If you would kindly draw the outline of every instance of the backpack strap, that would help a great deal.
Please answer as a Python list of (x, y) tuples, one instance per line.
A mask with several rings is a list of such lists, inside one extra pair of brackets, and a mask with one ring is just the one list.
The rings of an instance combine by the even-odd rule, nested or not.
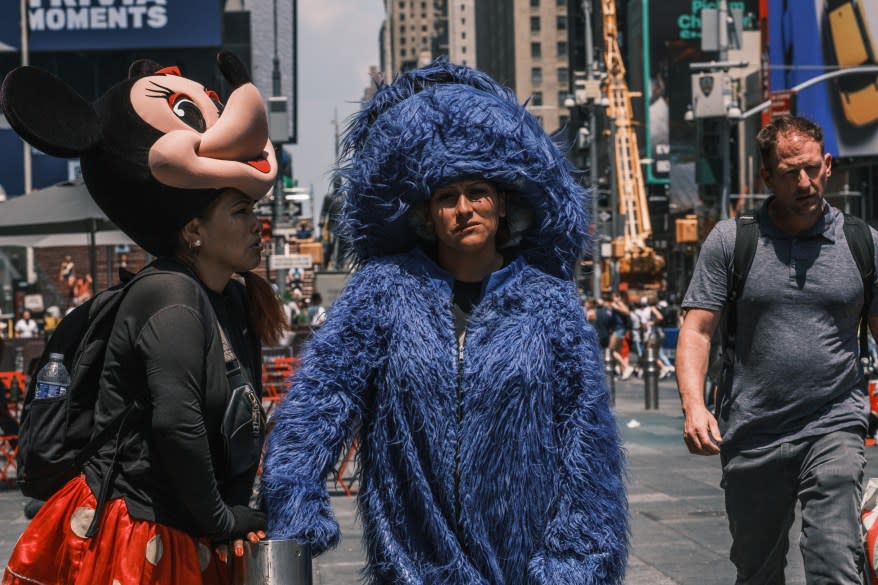
[(731, 382), (731, 375), (735, 357), (735, 343), (737, 323), (737, 302), (741, 295), (755, 255), (759, 233), (758, 219), (755, 212), (749, 211), (741, 214), (736, 218), (736, 229), (733, 262), (727, 285), (727, 295), (720, 319), (718, 351), (711, 360), (709, 374), (716, 384), (716, 395), (714, 401), (715, 411), (718, 415), (725, 394)]
[[(102, 480), (99, 492), (95, 494), (96, 500), (95, 513), (86, 533), (86, 537), (91, 538), (97, 534), (104, 507), (109, 497), (113, 480), (117, 471), (117, 460), (119, 453), (119, 445), (124, 432), (130, 423), (131, 415), (135, 415), (135, 420), (143, 409), (138, 401), (134, 400), (112, 419), (109, 424), (91, 438), (87, 444), (80, 450), (75, 459), (76, 466), (80, 468), (104, 446), (111, 438), (115, 437), (113, 457), (108, 471)], [(121, 302), (120, 298), (118, 302), (108, 303), (95, 307), (94, 314), (90, 316), (90, 325), (83, 338), (88, 339), (95, 327), (109, 316), (109, 312), (117, 310)], [(143, 278), (156, 273), (151, 271), (143, 271), (131, 277), (123, 286), (120, 294), (124, 295), (133, 284)], [(74, 359), (74, 368), (78, 362), (81, 351), (80, 347)]]
[(868, 330), (869, 310), (872, 299), (873, 282), (875, 277), (874, 246), (870, 228), (862, 219), (848, 214), (844, 214), (844, 234), (850, 250), (860, 273), (863, 284), (864, 300), (860, 315), (859, 334), (860, 358), (864, 359), (868, 355)]
[(755, 212), (749, 210), (739, 215), (736, 219), (736, 230), (733, 266), (731, 278), (728, 284), (726, 320), (724, 329), (725, 333), (724, 346), (733, 345), (736, 333), (736, 312), (737, 302), (743, 293), (743, 289), (754, 259), (759, 235), (758, 219)]

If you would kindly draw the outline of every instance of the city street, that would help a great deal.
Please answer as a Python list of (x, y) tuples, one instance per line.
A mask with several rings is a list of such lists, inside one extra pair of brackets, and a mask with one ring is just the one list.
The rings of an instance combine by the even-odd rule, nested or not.
[[(628, 485), (631, 516), (632, 541), (626, 585), (727, 585), (734, 582), (734, 569), (728, 558), (729, 539), (720, 486), (719, 458), (690, 456), (681, 441), (682, 423), (674, 382), (660, 382), (660, 409), (644, 410), (644, 387), (642, 379), (617, 383), (616, 414), (628, 455)], [(356, 519), (354, 498), (344, 496), (338, 486), (330, 484), (334, 508), (343, 532), (338, 548), (314, 560), (314, 585), (346, 585), (357, 582), (363, 563), (363, 555), (360, 539), (361, 531)], [(0, 557), (5, 560), (27, 522), (22, 513), (25, 499), (13, 488), (0, 492)], [(790, 585), (804, 585), (804, 575), (798, 547), (798, 522), (793, 531), (786, 582)], [(867, 478), (878, 475), (878, 448), (867, 448)]]

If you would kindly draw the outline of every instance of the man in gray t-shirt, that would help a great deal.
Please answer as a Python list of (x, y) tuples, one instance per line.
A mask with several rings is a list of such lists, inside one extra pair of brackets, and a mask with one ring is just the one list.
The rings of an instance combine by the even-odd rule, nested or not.
[[(731, 389), (721, 400), (717, 418), (705, 407), (703, 391), (711, 340), (727, 298), (734, 257), (736, 221), (720, 221), (705, 241), (682, 307), (686, 310), (677, 348), (677, 373), (684, 418), (684, 439), (691, 453), (705, 455), (721, 454), (726, 505), (733, 542), (730, 557), (737, 567), (739, 583), (781, 583), (796, 500), (802, 504), (802, 550), (808, 583), (859, 584), (863, 558), (859, 519), (867, 408), (858, 353), (858, 322), (864, 300), (863, 282), (843, 232), (844, 216), (822, 199), (833, 158), (823, 150), (823, 132), (815, 123), (800, 117), (783, 117), (762, 129), (757, 137), (763, 161), (761, 177), (774, 194), (758, 212), (759, 237), (751, 268), (737, 306), (735, 359)], [(878, 330), (878, 295), (873, 293), (869, 324), (873, 334)]]

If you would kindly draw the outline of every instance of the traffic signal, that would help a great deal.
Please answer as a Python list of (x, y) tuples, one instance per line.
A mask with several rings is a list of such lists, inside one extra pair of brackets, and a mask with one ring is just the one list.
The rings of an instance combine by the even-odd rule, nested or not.
[(263, 242), (267, 242), (271, 241), (272, 237), (272, 224), (270, 219), (260, 219), (261, 227), (261, 238)]

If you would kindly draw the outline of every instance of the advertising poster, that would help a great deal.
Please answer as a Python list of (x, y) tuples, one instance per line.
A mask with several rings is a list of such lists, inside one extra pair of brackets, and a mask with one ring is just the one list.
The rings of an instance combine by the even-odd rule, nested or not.
[[(630, 0), (629, 5), (629, 19), (641, 28), (641, 40), (629, 35), (629, 41), (639, 47), (642, 57), (629, 50), (629, 60), (642, 76), (643, 103), (647, 106), (643, 112), (644, 123), (647, 130), (645, 155), (653, 161), (646, 169), (645, 177), (648, 183), (670, 183), (671, 203), (678, 209), (688, 209), (698, 206), (698, 187), (695, 181), (696, 133), (695, 126), (684, 122), (684, 116), (692, 100), (690, 63), (716, 60), (717, 54), (701, 51), (701, 11), (706, 8), (717, 8), (718, 3), (711, 0), (664, 0), (660, 3), (643, 0)], [(728, 8), (742, 10), (744, 15), (743, 28), (755, 29), (758, 11), (758, 0), (728, 0)]]
[[(25, 0), (28, 19), (29, 51), (52, 51), (142, 48), (219, 47), (222, 42), (222, 2), (213, 0)], [(0, 50), (19, 51), (21, 46), (20, 11), (22, 3), (18, 0), (3, 0), (3, 16), (0, 20)]]
[[(876, 64), (876, 40), (878, 36), (878, 2), (871, 0), (799, 0), (795, 3), (784, 0), (769, 0), (769, 45), (770, 87), (772, 91), (791, 89), (820, 75), (843, 68)], [(875, 156), (878, 152), (878, 73), (848, 75), (820, 82), (796, 94), (796, 112), (812, 119), (825, 129), (825, 149), (837, 157)]]

